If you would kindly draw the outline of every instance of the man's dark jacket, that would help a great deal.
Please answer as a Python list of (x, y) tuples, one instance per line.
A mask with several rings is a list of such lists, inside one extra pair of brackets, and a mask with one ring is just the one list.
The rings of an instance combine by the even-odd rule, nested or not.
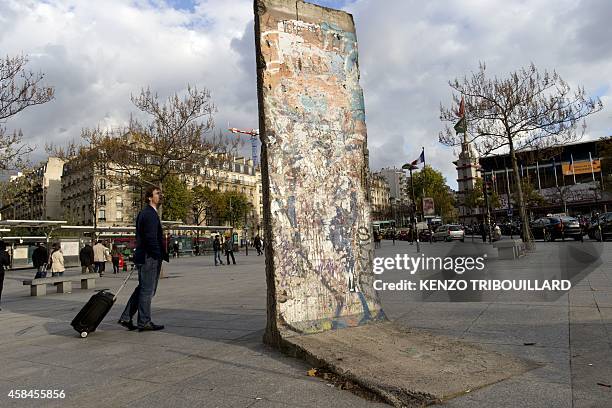
[(94, 262), (94, 253), (93, 248), (89, 245), (85, 245), (81, 250), (79, 254), (79, 258), (81, 263), (81, 266), (89, 266), (93, 264)]
[(169, 261), (168, 256), (164, 248), (163, 241), (163, 235), (160, 218), (157, 212), (151, 205), (146, 205), (139, 213), (136, 220), (136, 246), (134, 256), (134, 264), (145, 264), (145, 255), (158, 260), (164, 260)]
[(32, 260), (34, 268), (37, 268), (47, 263), (48, 261), (48, 252), (45, 247), (41, 246), (39, 246), (33, 251), (32, 256)]
[(0, 251), (0, 273), (4, 273), (6, 267), (10, 266), (10, 257), (7, 251), (3, 248)]

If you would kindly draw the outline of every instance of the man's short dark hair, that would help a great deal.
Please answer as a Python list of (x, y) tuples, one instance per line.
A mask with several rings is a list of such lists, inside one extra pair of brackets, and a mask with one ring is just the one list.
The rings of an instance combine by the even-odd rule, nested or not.
[(145, 189), (145, 194), (144, 199), (145, 203), (149, 203), (149, 199), (152, 198), (154, 191), (159, 190), (157, 191), (161, 191), (161, 189), (157, 186), (152, 185), (152, 186), (147, 187), (146, 191)]

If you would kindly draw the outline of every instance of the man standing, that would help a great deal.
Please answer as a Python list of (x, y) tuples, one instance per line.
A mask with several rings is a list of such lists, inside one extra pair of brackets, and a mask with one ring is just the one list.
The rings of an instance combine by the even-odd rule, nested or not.
[[(118, 322), (121, 325), (131, 330), (148, 331), (162, 330), (165, 326), (156, 324), (151, 321), (151, 301), (156, 292), (161, 269), (162, 260), (169, 262), (168, 255), (164, 248), (163, 241), (163, 234), (158, 209), (162, 200), (162, 194), (160, 188), (152, 186), (145, 191), (145, 200), (147, 204), (139, 213), (136, 220), (136, 246), (134, 256), (134, 262), (138, 270), (139, 283), (130, 298)], [(137, 326), (133, 325), (132, 318), (138, 312)]]
[(106, 259), (106, 254), (107, 248), (103, 245), (101, 241), (98, 240), (96, 244), (93, 247), (95, 268), (96, 272), (100, 274), (100, 277), (104, 275)]
[(93, 262), (94, 264), (94, 251), (90, 244), (86, 243), (79, 253), (79, 257), (82, 269), (82, 274), (90, 273), (94, 273)]
[(213, 246), (214, 258), (215, 266), (217, 266), (219, 262), (222, 266), (223, 264), (221, 257), (221, 243), (219, 239), (219, 235), (216, 235), (213, 242)]
[(225, 248), (227, 264), (230, 265), (230, 256), (231, 256), (233, 264), (235, 265), (236, 263), (233, 252), (233, 248), (234, 244), (231, 235), (226, 238), (225, 244)]
[(36, 249), (32, 252), (32, 259), (33, 265), (37, 270), (35, 277), (35, 279), (40, 278), (46, 278), (46, 265), (48, 261), (49, 255), (47, 249), (41, 243), (37, 243)]

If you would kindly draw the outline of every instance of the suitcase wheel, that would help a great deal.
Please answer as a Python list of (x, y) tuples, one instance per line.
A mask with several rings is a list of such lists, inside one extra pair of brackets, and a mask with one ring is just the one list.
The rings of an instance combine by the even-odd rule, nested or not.
[(81, 338), (86, 338), (88, 336), (88, 332), (81, 332), (80, 334)]

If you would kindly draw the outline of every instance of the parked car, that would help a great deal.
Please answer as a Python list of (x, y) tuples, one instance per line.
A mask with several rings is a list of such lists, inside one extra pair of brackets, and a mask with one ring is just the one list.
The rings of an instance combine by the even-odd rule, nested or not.
[(407, 241), (410, 239), (410, 230), (405, 228), (404, 229), (400, 229), (398, 232), (397, 238), (398, 240)]
[(513, 222), (506, 222), (498, 224), (503, 235), (520, 235), (521, 231), (521, 227), (519, 223)]
[(572, 238), (576, 240), (582, 240), (584, 232), (578, 220), (575, 218), (567, 216), (548, 216), (537, 219), (530, 223), (531, 232), (535, 239), (542, 239), (545, 241), (554, 241), (555, 239)]
[(465, 233), (461, 226), (457, 225), (448, 224), (446, 225), (442, 225), (437, 228), (433, 234), (433, 241), (444, 241), (461, 240), (463, 243), (465, 238)]
[(419, 240), (419, 241), (424, 242), (428, 242), (432, 240), (432, 238), (433, 232), (429, 229), (422, 229), (424, 230), (420, 230), (418, 234)]
[(608, 212), (600, 214), (598, 218), (592, 222), (589, 228), (588, 233), (589, 237), (598, 241), (603, 241), (608, 238), (612, 235), (612, 212)]

